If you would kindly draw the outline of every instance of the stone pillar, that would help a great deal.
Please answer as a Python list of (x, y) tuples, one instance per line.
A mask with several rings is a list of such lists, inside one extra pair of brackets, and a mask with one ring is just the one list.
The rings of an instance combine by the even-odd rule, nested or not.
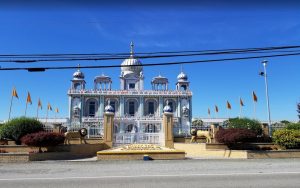
[(140, 117), (143, 117), (144, 115), (144, 97), (142, 96), (140, 96), (140, 102), (139, 107)]
[(98, 109), (99, 113), (98, 113), (100, 117), (103, 117), (105, 103), (104, 98), (104, 96), (100, 96), (99, 99), (99, 105)]
[(174, 148), (173, 125), (173, 113), (169, 112), (164, 112), (163, 115), (163, 127), (165, 139), (165, 147), (170, 148)]
[(103, 142), (110, 148), (112, 148), (113, 144), (113, 140), (114, 126), (114, 113), (112, 112), (105, 112), (104, 115), (104, 137)]

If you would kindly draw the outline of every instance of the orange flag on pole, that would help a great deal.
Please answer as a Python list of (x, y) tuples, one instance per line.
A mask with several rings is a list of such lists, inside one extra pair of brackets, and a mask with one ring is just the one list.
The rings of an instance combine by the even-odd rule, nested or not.
[(230, 105), (229, 101), (227, 101), (227, 108), (230, 109), (231, 109), (231, 103)]
[(254, 91), (252, 93), (253, 97), (253, 101), (256, 102), (258, 101), (258, 99)]
[(59, 113), (59, 109), (57, 107), (55, 110), (56, 113)]
[(215, 105), (215, 111), (218, 112), (219, 110), (217, 105)]
[(240, 106), (244, 106), (244, 104), (242, 98), (240, 98)]
[(49, 102), (47, 108), (47, 109), (52, 111), (52, 108)]
[(29, 91), (28, 93), (26, 103), (28, 103), (32, 104), (32, 102), (31, 97)]
[(40, 99), (38, 101), (38, 108), (41, 108), (42, 110), (42, 103)]
[(18, 98), (18, 95), (16, 90), (14, 86), (12, 93), (12, 96)]
[(209, 107), (208, 110), (208, 115), (212, 114), (211, 113)]

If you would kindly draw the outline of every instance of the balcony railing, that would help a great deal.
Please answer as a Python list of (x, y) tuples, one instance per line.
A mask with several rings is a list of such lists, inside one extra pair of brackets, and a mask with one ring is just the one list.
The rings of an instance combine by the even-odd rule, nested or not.
[(157, 90), (116, 90), (78, 90), (70, 89), (69, 91), (68, 89), (68, 94), (92, 94), (111, 95), (145, 95), (143, 96), (152, 95), (150, 96), (157, 95), (161, 96), (168, 95), (176, 95), (176, 96), (180, 95), (187, 96), (191, 96), (193, 92), (189, 91), (185, 91), (169, 90), (161, 90), (163, 91)]
[[(152, 116), (153, 117), (145, 116), (140, 117), (134, 116), (126, 116), (122, 117), (114, 117), (115, 121), (126, 121), (130, 120), (135, 121), (162, 121), (163, 118), (162, 117)], [(101, 122), (103, 121), (103, 117), (83, 117), (82, 120), (82, 122)], [(176, 117), (173, 118), (174, 122), (178, 122), (178, 118)]]

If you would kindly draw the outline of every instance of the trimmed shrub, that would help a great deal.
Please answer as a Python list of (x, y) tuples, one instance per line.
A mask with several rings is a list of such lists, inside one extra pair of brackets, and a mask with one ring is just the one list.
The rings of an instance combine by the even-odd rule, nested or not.
[(230, 128), (228, 129), (220, 129), (216, 134), (216, 139), (219, 143), (223, 143), (229, 145), (240, 143), (251, 142), (255, 141), (255, 140), (257, 137), (256, 133), (252, 130), (239, 128)]
[(4, 138), (11, 139), (17, 142), (16, 143), (16, 144), (20, 144), (20, 140), (24, 135), (41, 131), (43, 131), (43, 124), (37, 120), (36, 120), (32, 118), (20, 117), (21, 118), (16, 118), (11, 120), (0, 127), (0, 138)]
[(63, 134), (50, 132), (38, 132), (36, 133), (28, 134), (21, 138), (22, 143), (29, 146), (35, 147), (39, 147), (39, 152), (41, 152), (41, 147), (57, 146), (58, 145), (64, 143), (65, 137)]
[(300, 123), (289, 123), (286, 125), (286, 129), (291, 130), (300, 130)]
[(299, 148), (300, 144), (300, 130), (294, 130), (282, 129), (278, 129), (273, 132), (273, 141), (276, 145), (277, 144), (286, 149)]
[(247, 118), (230, 118), (227, 123), (229, 129), (230, 128), (234, 128), (249, 129), (253, 131), (258, 135), (260, 135), (262, 134), (262, 130), (261, 123), (259, 121)]

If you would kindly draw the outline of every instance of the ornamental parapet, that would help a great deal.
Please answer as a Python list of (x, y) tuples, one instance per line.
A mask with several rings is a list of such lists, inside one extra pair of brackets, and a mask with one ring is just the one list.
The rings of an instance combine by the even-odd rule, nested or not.
[[(127, 117), (123, 116), (125, 117), (114, 117), (114, 120), (117, 121), (134, 121), (147, 122), (156, 121), (158, 122), (163, 120), (163, 118), (161, 117), (150, 117), (146, 116), (140, 117)], [(83, 117), (82, 120), (83, 123), (92, 122), (101, 122), (103, 121), (103, 117)], [(173, 117), (174, 122), (178, 122), (179, 119), (177, 117)]]
[(192, 92), (190, 91), (186, 91), (168, 90), (161, 90), (163, 91), (155, 90), (113, 90), (75, 90), (72, 89), (68, 90), (68, 95), (76, 94), (85, 95), (127, 95), (136, 96), (136, 95), (143, 96), (149, 96), (147, 95), (154, 96), (152, 95), (164, 96), (164, 95), (168, 96), (172, 95), (177, 96), (192, 96)]

